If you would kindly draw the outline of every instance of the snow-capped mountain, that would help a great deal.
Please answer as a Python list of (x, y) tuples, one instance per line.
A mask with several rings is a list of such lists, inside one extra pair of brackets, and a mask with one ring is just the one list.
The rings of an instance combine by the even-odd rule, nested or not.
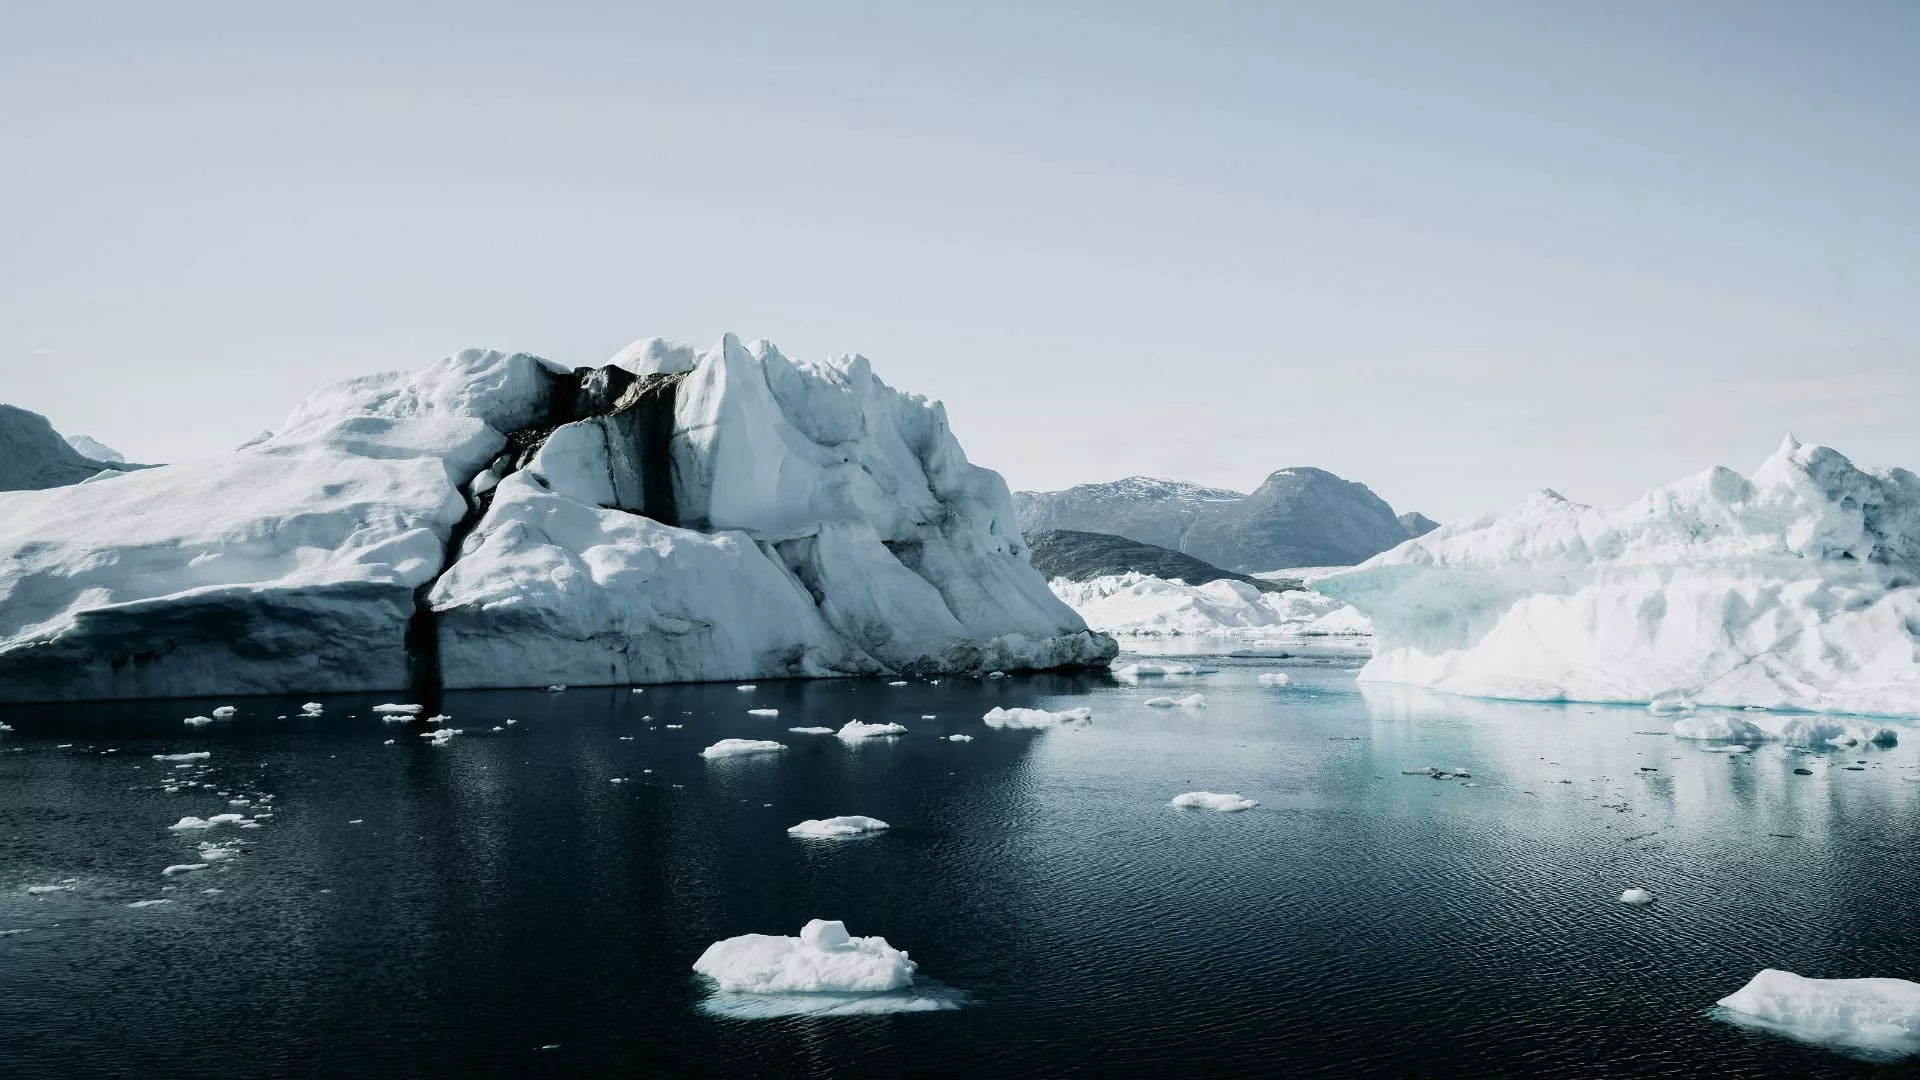
[(1079, 582), (1099, 577), (1135, 573), (1196, 586), (1219, 580), (1235, 580), (1263, 592), (1283, 592), (1299, 587), (1293, 582), (1263, 580), (1221, 569), (1184, 553), (1118, 536), (1067, 530), (1052, 530), (1026, 534), (1033, 566), (1049, 579)]
[(123, 463), (127, 460), (123, 454), (85, 434), (69, 434), (64, 436), (66, 442), (77, 452), (91, 460), (108, 463)]
[(1055, 529), (1111, 534), (1181, 551), (1227, 570), (1249, 574), (1301, 566), (1352, 565), (1403, 542), (1433, 524), (1420, 514), (1407, 514), (1405, 523), (1369, 489), (1316, 468), (1289, 468), (1274, 473), (1251, 495), (1175, 481), (1140, 477), (1049, 492), (1016, 492), (1015, 505), (1022, 529), (1029, 534)]
[(729, 335), (707, 352), (645, 340), (598, 368), (567, 369), (531, 355), (467, 350), (417, 372), (365, 376), (325, 387), (297, 406), (279, 430), (227, 455), (62, 488), (0, 495), (0, 701), (339, 690), (608, 683), (1034, 668), (1106, 663), (1117, 650), (1054, 596), (1028, 561), (1004, 481), (967, 461), (939, 403), (889, 388), (858, 355), (810, 365)]
[(1015, 492), (1014, 507), (1023, 532), (1031, 534), (1052, 529), (1118, 535), (1151, 545), (1178, 550), (1187, 530), (1202, 513), (1215, 506), (1235, 503), (1246, 497), (1239, 492), (1156, 478), (1136, 476), (1106, 483), (1086, 484), (1054, 492)]
[(77, 484), (104, 471), (117, 472), (145, 467), (127, 465), (117, 456), (112, 460), (91, 458), (77, 450), (55, 430), (45, 416), (10, 405), (0, 404), (0, 491), (31, 491)]
[[(1678, 711), (1706, 705), (1920, 716), (1920, 477), (1904, 469), (1860, 469), (1834, 450), (1789, 440), (1749, 478), (1720, 467), (1656, 489), (1622, 509), (1597, 509), (1542, 491), (1509, 512), (1450, 524), (1313, 587), (1353, 605), (1372, 620), (1378, 647), (1361, 678), (1493, 698), (1653, 703)], [(1731, 733), (1757, 728), (1728, 722)]]

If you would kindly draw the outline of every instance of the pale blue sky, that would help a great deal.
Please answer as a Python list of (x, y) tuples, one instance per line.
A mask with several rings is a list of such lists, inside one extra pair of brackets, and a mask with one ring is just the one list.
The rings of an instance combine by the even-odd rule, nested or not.
[(0, 396), (149, 461), (220, 452), (279, 419), (312, 386), (352, 373), (423, 364), (466, 345), (521, 349), (584, 365), (650, 333), (707, 343), (726, 330), (773, 339), (795, 357), (862, 351), (893, 384), (944, 399), (969, 455), (1026, 488), (1150, 473), (1249, 489), (1275, 467), (1315, 464), (1368, 483), (1397, 506), (1444, 517), (1506, 506), (1539, 485), (1604, 503), (1718, 462), (1750, 470), (1789, 429), (1867, 462), (1920, 466), (1920, 3), (1723, 2), (1186, 4), (262, 4), (13, 4), (0, 26)]

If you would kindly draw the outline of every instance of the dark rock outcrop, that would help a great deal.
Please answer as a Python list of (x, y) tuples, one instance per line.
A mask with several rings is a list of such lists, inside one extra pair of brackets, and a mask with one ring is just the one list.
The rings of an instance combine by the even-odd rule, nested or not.
[(1405, 530), (1409, 538), (1416, 538), (1439, 528), (1439, 523), (1417, 512), (1409, 512), (1398, 515), (1397, 519)]
[(1142, 477), (1132, 477), (1108, 483), (1082, 485), (1055, 492), (1015, 492), (1014, 499), (1016, 518), (1024, 535), (1030, 536), (1047, 530), (1067, 530), (1109, 534), (1165, 548), (1179, 549), (1187, 529), (1206, 510), (1246, 498), (1241, 493), (1170, 480)]
[(1189, 527), (1181, 550), (1235, 572), (1252, 573), (1295, 567), (1357, 564), (1408, 539), (1407, 533), (1389, 505), (1364, 485), (1316, 468), (1293, 468), (1277, 471), (1243, 501), (1212, 507)]
[(124, 472), (153, 466), (89, 459), (73, 449), (44, 416), (15, 406), (0, 404), (0, 491), (38, 490), (78, 483), (103, 472)]
[(1227, 571), (1184, 553), (1114, 535), (1067, 530), (1050, 530), (1027, 535), (1032, 565), (1049, 579), (1061, 578), (1077, 581), (1134, 572), (1195, 586), (1222, 579), (1243, 582), (1265, 592), (1281, 592), (1301, 589), (1299, 582), (1265, 580)]

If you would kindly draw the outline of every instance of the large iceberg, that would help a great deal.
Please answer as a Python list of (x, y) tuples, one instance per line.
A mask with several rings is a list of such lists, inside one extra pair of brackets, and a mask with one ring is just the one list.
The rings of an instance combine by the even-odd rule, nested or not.
[(348, 379), (309, 396), (278, 429), (225, 456), (49, 490), (0, 493), (0, 701), (447, 687), (530, 686), (1050, 668), (1108, 662), (1117, 649), (1058, 600), (1028, 563), (1004, 481), (967, 461), (939, 403), (891, 389), (857, 356), (811, 365), (729, 336), (705, 352), (649, 338), (600, 367), (568, 370), (534, 356), (468, 349), (422, 371)]
[(1598, 510), (1543, 491), (1508, 513), (1449, 524), (1315, 585), (1371, 618), (1376, 653), (1359, 677), (1483, 697), (1635, 703), (1680, 699), (1700, 705), (1920, 717), (1920, 478), (1903, 469), (1860, 469), (1834, 450), (1789, 439), (1749, 478), (1721, 467), (1655, 490), (1622, 509)]
[(1131, 572), (1076, 581), (1056, 577), (1049, 584), (1053, 591), (1095, 629), (1116, 635), (1226, 635), (1263, 637), (1315, 637), (1338, 636), (1362, 639), (1371, 631), (1366, 620), (1346, 603), (1312, 591), (1266, 592), (1243, 582), (1222, 578), (1197, 585)]

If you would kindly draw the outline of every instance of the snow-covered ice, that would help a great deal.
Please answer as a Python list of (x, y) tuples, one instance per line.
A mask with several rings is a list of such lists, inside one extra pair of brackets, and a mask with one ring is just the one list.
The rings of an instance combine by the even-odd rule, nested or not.
[(1137, 680), (1144, 677), (1179, 676), (1200, 674), (1200, 669), (1192, 665), (1169, 661), (1165, 662), (1135, 662), (1113, 669), (1112, 674), (1115, 678), (1126, 680)]
[(847, 815), (823, 819), (811, 819), (803, 821), (787, 830), (789, 835), (806, 838), (836, 838), (860, 835), (888, 829), (888, 823), (872, 817), (860, 815)]
[(791, 732), (804, 734), (821, 735), (831, 735), (835, 734), (835, 729), (823, 726), (808, 726), (804, 727), (791, 727), (787, 729)]
[[(721, 740), (707, 747), (700, 752), (700, 756), (710, 759), (715, 759), (782, 751), (786, 749), (785, 745), (774, 741), (731, 738)], [(673, 727), (678, 725), (667, 725)]]
[(759, 717), (777, 717), (779, 714), (779, 710), (774, 708), (763, 708), (761, 709), (752, 709), (748, 710), (748, 715)]
[(387, 703), (374, 706), (371, 711), (378, 714), (395, 715), (416, 715), (424, 711), (424, 706), (412, 703)]
[(212, 718), (207, 716), (191, 716), (184, 719), (182, 722), (189, 726), (200, 726), (210, 724), (213, 722)]
[(834, 992), (869, 993), (899, 990), (911, 985), (916, 967), (905, 952), (892, 947), (883, 937), (850, 937), (842, 921), (810, 920), (797, 937), (757, 934), (742, 935), (714, 943), (695, 962), (693, 970), (714, 980), (722, 991), (756, 993)]
[(1201, 708), (1205, 706), (1205, 696), (1197, 693), (1176, 698), (1169, 696), (1154, 697), (1146, 700), (1143, 704), (1149, 707), (1160, 708)]
[(1647, 890), (1640, 888), (1630, 888), (1623, 891), (1618, 898), (1619, 903), (1635, 906), (1643, 906), (1653, 903), (1654, 899), (1653, 894)]
[(1860, 469), (1834, 450), (1789, 440), (1749, 478), (1720, 467), (1654, 490), (1623, 509), (1597, 510), (1542, 491), (1510, 512), (1451, 523), (1316, 585), (1372, 617), (1376, 651), (1360, 678), (1494, 698), (1639, 703), (1687, 700), (1698, 706), (1744, 706), (1903, 717), (1920, 716), (1920, 477), (1903, 469)]
[(836, 733), (840, 739), (847, 741), (857, 741), (866, 739), (904, 734), (908, 730), (902, 725), (890, 722), (874, 723), (851, 720)]
[(221, 706), (211, 710), (211, 715), (217, 719), (229, 718), (237, 714), (237, 707), (231, 706)]
[(176, 824), (169, 826), (169, 830), (182, 831), (211, 828), (216, 823), (196, 816), (184, 816)]
[(442, 686), (453, 688), (1032, 669), (1107, 662), (1117, 649), (1056, 597), (1029, 564), (1004, 481), (967, 461), (939, 403), (888, 387), (858, 355), (812, 365), (728, 335), (710, 349), (624, 350), (610, 365), (580, 372), (530, 355), (467, 349), (418, 371), (349, 378), (309, 394), (273, 432), (227, 454), (46, 490), (0, 492), (0, 700), (35, 700), (394, 689), (412, 685), (408, 637), (418, 594), (427, 597)]
[(1873, 1058), (1887, 1059), (1920, 1055), (1920, 983), (1894, 978), (1818, 979), (1775, 969), (1764, 969), (1739, 990), (1718, 1001), (1723, 1018), (1813, 1044)]
[(994, 707), (982, 717), (988, 726), (999, 728), (1047, 728), (1059, 725), (1091, 722), (1092, 708), (1083, 707), (1059, 711), (1050, 711), (1032, 708), (1014, 708)]
[(1247, 810), (1259, 804), (1255, 801), (1235, 793), (1219, 793), (1204, 791), (1194, 791), (1178, 795), (1171, 801), (1171, 805), (1180, 808), (1202, 808), (1222, 812), (1235, 812)]
[(1258, 676), (1258, 681), (1261, 685), (1276, 686), (1283, 686), (1291, 684), (1293, 680), (1289, 674), (1278, 672), (1263, 673)]
[(1055, 594), (1077, 611), (1090, 627), (1115, 635), (1220, 635), (1262, 638), (1314, 638), (1335, 637), (1363, 639), (1371, 632), (1367, 620), (1347, 604), (1313, 591), (1264, 592), (1246, 583), (1223, 578), (1198, 586), (1132, 572), (1080, 581), (1055, 579), (1048, 583)]

